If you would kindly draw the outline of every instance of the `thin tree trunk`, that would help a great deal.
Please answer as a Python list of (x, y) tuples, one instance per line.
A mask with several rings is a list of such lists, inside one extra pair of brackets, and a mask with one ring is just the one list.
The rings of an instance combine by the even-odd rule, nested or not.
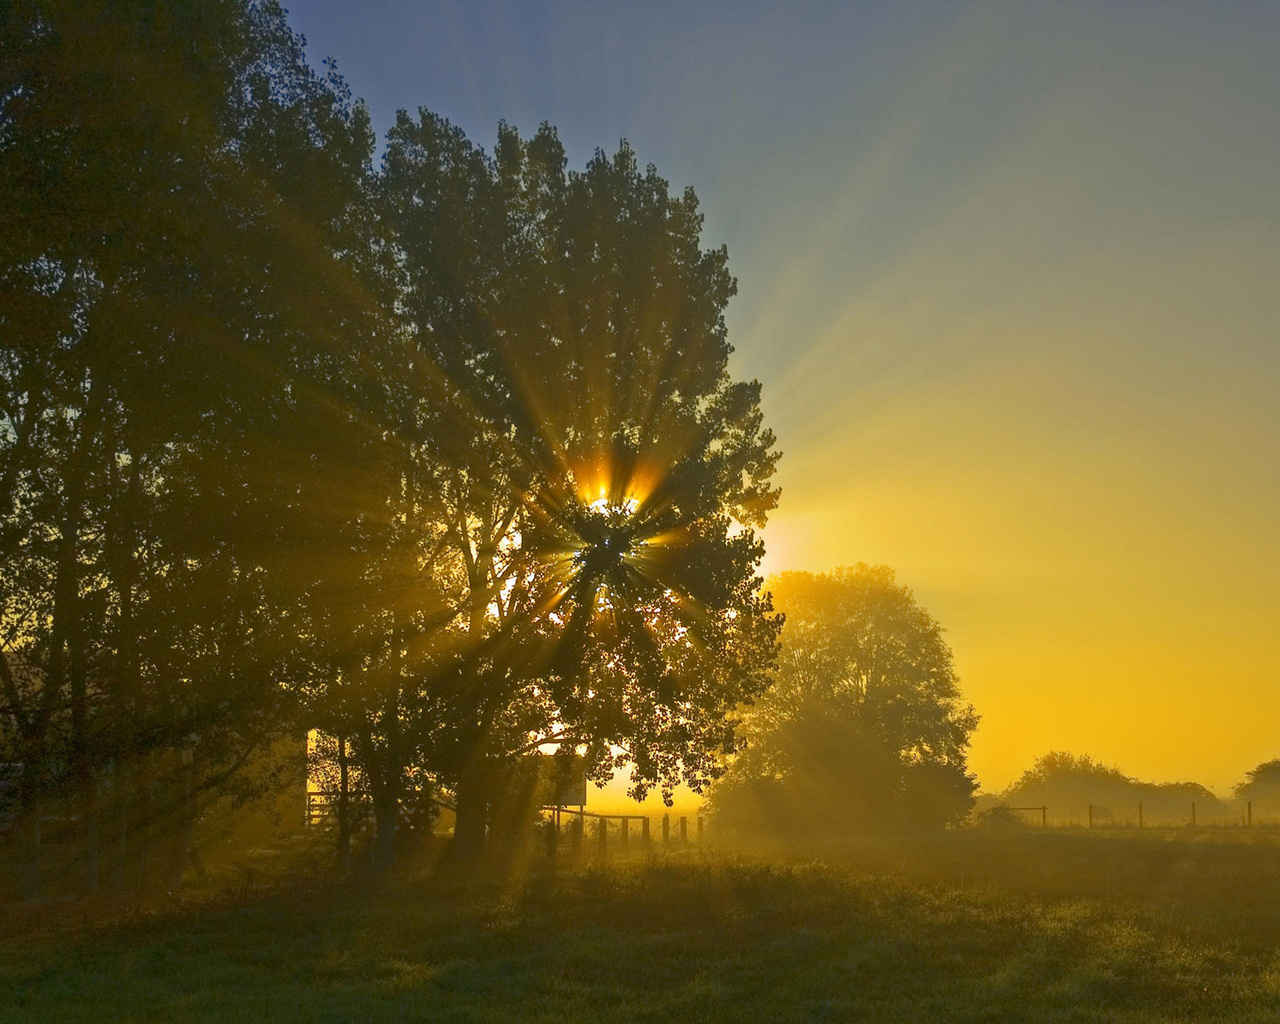
[(139, 890), (144, 890), (151, 885), (152, 847), (154, 843), (155, 825), (153, 820), (155, 813), (155, 801), (152, 789), (152, 764), (149, 760), (142, 762), (135, 788), (137, 796), (133, 846), (134, 852), (134, 885)]
[(105, 400), (104, 388), (91, 377), (82, 432), (67, 471), (55, 564), (53, 621), (47, 684), (58, 690), (67, 685), (70, 707), (70, 773), (80, 819), (85, 886), (92, 890), (97, 886), (97, 826), (88, 728), (87, 657), (80, 587), (80, 535), (85, 516), (84, 501), (87, 488), (91, 450), (96, 443)]
[(130, 787), (132, 773), (127, 770), (119, 770), (115, 777), (116, 799), (116, 811), (118, 818), (113, 886), (118, 891), (123, 891), (126, 883), (126, 866), (129, 837), (128, 826), (128, 819), (130, 808)]
[(459, 778), (456, 795), (456, 819), (451, 857), (459, 866), (475, 866), (484, 855), (487, 835), (489, 795), (482, 758), (474, 757), (465, 764)]
[[(107, 547), (115, 563), (114, 569), (120, 601), (117, 626), (118, 642), (117, 668), (114, 674), (115, 692), (113, 701), (115, 734), (119, 745), (125, 728), (142, 714), (140, 653), (135, 612), (135, 590), (139, 571), (135, 553), (137, 546), (137, 506), (141, 485), (139, 457), (136, 452), (130, 462), (122, 507), (119, 511), (115, 533), (116, 544)], [(118, 891), (125, 888), (129, 837), (128, 820), (133, 794), (130, 788), (134, 773), (124, 760), (125, 753), (123, 748), (117, 752), (113, 775), (114, 807), (118, 817), (113, 885)]]
[(372, 787), (376, 831), (373, 855), (374, 867), (378, 870), (389, 870), (394, 864), (399, 805), (398, 787), (386, 779), (378, 780), (374, 779)]
[(192, 794), (191, 777), (193, 772), (194, 754), (188, 747), (181, 751), (181, 761), (176, 830), (164, 868), (163, 882), (167, 888), (174, 889), (180, 886), (183, 874), (189, 859), (197, 813), (197, 802)]
[(93, 778), (82, 781), (81, 798), (84, 832), (84, 884), (87, 891), (92, 892), (98, 888), (100, 879), (99, 840), (100, 824), (94, 782)]
[(81, 637), (77, 636), (70, 664), (70, 682), (72, 730), (71, 768), (75, 782), (81, 829), (83, 882), (86, 891), (95, 892), (99, 883), (99, 818), (94, 765), (90, 750), (87, 720), (87, 665)]
[(15, 823), (14, 829), (18, 840), (21, 869), (21, 891), (24, 899), (37, 899), (41, 893), (42, 853), (42, 843), (40, 818), (42, 809), (40, 796), (36, 795), (31, 798), (31, 803), (25, 803)]
[(349, 800), (349, 762), (347, 750), (347, 738), (345, 734), (338, 737), (338, 759), (340, 778), (338, 806), (338, 825), (337, 864), (339, 873), (344, 875), (349, 872), (350, 858), (351, 822)]

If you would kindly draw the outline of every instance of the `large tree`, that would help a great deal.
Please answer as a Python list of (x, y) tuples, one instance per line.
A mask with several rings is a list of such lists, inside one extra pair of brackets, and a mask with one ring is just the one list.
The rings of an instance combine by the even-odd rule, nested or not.
[(369, 120), (335, 76), (315, 73), (271, 0), (144, 0), (120, 4), (21, 0), (0, 10), (0, 517), (0, 634), (4, 756), (22, 761), (28, 822), (48, 790), (74, 802), (90, 883), (97, 877), (100, 824), (112, 826), (119, 863), (166, 806), (190, 824), (194, 791), (219, 784), (263, 737), (298, 726), (291, 698), (306, 697), (306, 721), (348, 741), (377, 807), (381, 854), (390, 855), (399, 800), (415, 775), (450, 788), (458, 798), (460, 838), (477, 840), (519, 754), (546, 744), (587, 749), (597, 779), (628, 759), (637, 790), (706, 781), (733, 732), (725, 713), (762, 688), (777, 630), (755, 573), (776, 453), (759, 411), (759, 386), (730, 379), (723, 310), (734, 289), (723, 251), (703, 251), (695, 197), (673, 194), (652, 168), (641, 172), (627, 146), (573, 174), (551, 128), (527, 140), (503, 126), (492, 156), (428, 113), (396, 123), (381, 176), (372, 174)]
[(699, 789), (716, 771), (715, 751), (732, 745), (731, 710), (764, 688), (778, 628), (755, 571), (764, 548), (755, 532), (777, 499), (769, 482), (777, 456), (759, 410), (759, 385), (732, 380), (723, 312), (735, 289), (724, 251), (700, 248), (701, 217), (692, 191), (676, 196), (651, 166), (642, 171), (625, 143), (612, 158), (599, 152), (583, 171), (571, 173), (555, 131), (545, 125), (529, 140), (504, 124), (492, 156), (476, 148), (449, 122), (422, 110), (416, 119), (402, 112), (390, 134), (381, 183), (382, 208), (403, 275), (402, 309), (413, 344), (413, 396), (400, 430), (409, 452), (397, 498), (417, 539), (422, 585), (416, 602), (398, 602), (416, 635), (400, 644), (391, 704), (383, 702), (373, 745), (382, 755), (412, 720), (418, 759), (457, 796), (459, 848), (472, 852), (484, 838), (488, 814), (503, 798), (503, 779), (518, 756), (548, 745), (587, 751), (592, 776), (601, 779), (628, 762), (636, 794), (685, 782)]
[(966, 751), (978, 715), (962, 699), (952, 657), (941, 628), (888, 567), (860, 564), (820, 575), (791, 571), (769, 581), (786, 621), (777, 676), (770, 690), (747, 712), (743, 730), (745, 747), (712, 792), (712, 809), (721, 825), (743, 831), (819, 837), (905, 825), (938, 825), (964, 817), (971, 805), (975, 779), (967, 772)]
[(34, 815), (42, 789), (64, 781), (82, 824), (88, 883), (97, 879), (99, 795), (111, 797), (120, 855), (170, 805), (190, 820), (191, 794), (237, 765), (255, 741), (283, 726), (280, 680), (297, 666), (298, 597), (312, 589), (317, 566), (351, 561), (314, 557), (323, 548), (335, 555), (358, 514), (342, 496), (363, 492), (382, 434), (369, 426), (368, 406), (375, 401), (379, 303), (371, 299), (367, 179), (373, 139), (365, 116), (336, 78), (316, 75), (273, 2), (95, 3), (34, 0), (3, 5), (0, 59), (0, 229), (0, 647), (30, 671), (22, 688), (5, 673), (4, 730), (23, 764), (24, 806)]

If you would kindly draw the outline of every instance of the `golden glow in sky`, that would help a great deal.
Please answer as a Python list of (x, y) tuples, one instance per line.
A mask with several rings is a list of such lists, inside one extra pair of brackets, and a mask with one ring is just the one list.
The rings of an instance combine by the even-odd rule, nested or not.
[(782, 503), (767, 531), (767, 572), (885, 562), (946, 627), (966, 693), (983, 717), (970, 756), (984, 789), (1001, 789), (1050, 748), (1090, 754), (1147, 780), (1197, 780), (1223, 793), (1257, 762), (1280, 756), (1280, 125), (1280, 4), (830, 4), (743, 9), (738, 5), (497, 5), (440, 19), (419, 5), (388, 4), (378, 17), (317, 1), (292, 7), (316, 59), (331, 53), (383, 127), (396, 106), (430, 105), (487, 142), (501, 117), (530, 132), (545, 118), (558, 126), (576, 165), (623, 135), (677, 187), (695, 186), (706, 214), (705, 244), (727, 244), (740, 291), (729, 310), (736, 376), (762, 380), (767, 421), (780, 438)]

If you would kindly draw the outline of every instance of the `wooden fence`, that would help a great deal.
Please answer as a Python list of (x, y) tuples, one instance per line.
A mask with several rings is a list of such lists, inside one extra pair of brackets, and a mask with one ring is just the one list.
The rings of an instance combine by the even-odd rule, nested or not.
[[(669, 813), (662, 814), (656, 830), (652, 829), (652, 816), (640, 814), (604, 814), (588, 811), (583, 807), (547, 805), (540, 808), (540, 827), (544, 832), (548, 853), (555, 857), (565, 845), (574, 857), (588, 852), (588, 821), (592, 822), (591, 837), (595, 857), (605, 858), (614, 850), (624, 855), (634, 847), (649, 849), (656, 841), (654, 831), (660, 832), (660, 841), (664, 848), (704, 841), (706, 833), (703, 815), (695, 815), (691, 826), (689, 815), (674, 817)], [(306, 795), (305, 824), (316, 827), (335, 814), (340, 794), (334, 790), (309, 790)], [(349, 793), (348, 800), (354, 823), (368, 823), (373, 817), (372, 801), (367, 793)], [(432, 802), (452, 812), (455, 806), (442, 799), (431, 797)]]
[(1050, 821), (1049, 815), (1051, 808), (1046, 805), (1016, 806), (997, 804), (987, 810), (999, 809), (1016, 812), (1033, 812), (1039, 815), (1041, 827), (1071, 828), (1076, 827), (1122, 829), (1132, 828), (1143, 829), (1151, 828), (1172, 829), (1191, 827), (1273, 827), (1280, 822), (1255, 820), (1253, 802), (1248, 800), (1242, 805), (1218, 807), (1212, 817), (1205, 821), (1194, 800), (1187, 805), (1185, 815), (1170, 817), (1166, 815), (1153, 821), (1141, 802), (1136, 803), (1136, 818), (1133, 805), (1122, 809), (1125, 813), (1123, 819), (1109, 806), (1089, 803), (1083, 819), (1076, 816)]
[[(622, 856), (632, 851), (633, 841), (642, 849), (651, 849), (655, 841), (651, 831), (651, 817), (647, 815), (623, 814), (603, 814), (587, 811), (582, 807), (544, 806), (542, 824), (546, 837), (547, 853), (554, 858), (567, 837), (570, 855), (576, 858), (582, 856), (586, 848), (587, 820), (593, 821), (595, 855), (600, 859), (607, 859), (614, 845)], [(674, 822), (671, 813), (664, 813), (660, 819), (661, 845), (667, 847), (705, 841), (705, 825), (702, 815), (695, 816), (695, 831), (691, 837), (688, 816), (679, 816)], [(638, 823), (638, 830), (633, 837), (632, 823)]]

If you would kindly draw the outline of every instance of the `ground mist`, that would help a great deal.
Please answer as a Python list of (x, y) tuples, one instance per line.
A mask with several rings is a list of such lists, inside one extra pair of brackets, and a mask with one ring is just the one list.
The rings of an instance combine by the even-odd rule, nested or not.
[(606, 1016), (645, 1021), (694, 1020), (1062, 1021), (1273, 1020), (1280, 1016), (1280, 961), (1275, 948), (1280, 901), (1280, 835), (1031, 833), (1015, 834), (951, 833), (928, 841), (883, 839), (773, 857), (727, 850), (690, 850), (550, 871), (540, 868), (505, 878), (323, 879), (240, 890), (179, 892), (140, 908), (82, 901), (14, 908), (5, 931), (0, 1021), (564, 1021)]

